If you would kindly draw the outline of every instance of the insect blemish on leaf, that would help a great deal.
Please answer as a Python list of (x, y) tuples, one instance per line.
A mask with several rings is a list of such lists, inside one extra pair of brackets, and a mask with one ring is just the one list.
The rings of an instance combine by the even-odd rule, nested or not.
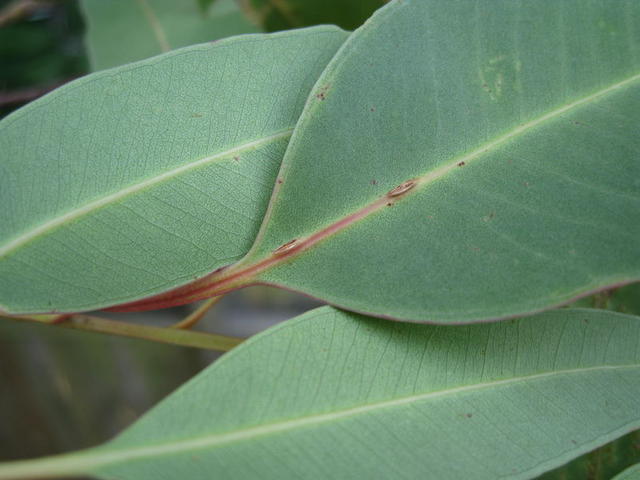
[(388, 192), (387, 195), (389, 197), (397, 197), (404, 194), (413, 188), (416, 184), (416, 180), (408, 180), (399, 185)]
[(294, 239), (280, 246), (273, 251), (274, 256), (275, 255), (281, 255), (290, 251), (295, 248), (298, 244), (298, 239)]

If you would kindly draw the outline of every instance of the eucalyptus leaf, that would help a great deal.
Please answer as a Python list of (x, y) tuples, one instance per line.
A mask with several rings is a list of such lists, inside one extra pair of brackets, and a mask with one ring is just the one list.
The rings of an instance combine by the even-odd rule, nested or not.
[(490, 324), (450, 327), (388, 322), (322, 307), (268, 330), (245, 342), (186, 384), (114, 440), (102, 446), (69, 455), (0, 466), (0, 479), (36, 478), (40, 475), (92, 474), (99, 477), (138, 480), (223, 478), (227, 479), (408, 478), (461, 479), (531, 478), (640, 427), (640, 318), (599, 310), (559, 310), (528, 318)]
[(234, 0), (216, 0), (215, 4), (186, 0), (83, 0), (82, 4), (87, 24), (86, 44), (93, 70), (100, 70), (147, 58), (176, 48), (219, 39), (238, 34), (257, 32), (259, 29), (244, 16)]
[(348, 34), (335, 27), (317, 27), (277, 34), (241, 36), (179, 50), (141, 62), (87, 76), (61, 88), (1, 120), (0, 129), (0, 309), (13, 313), (90, 310), (167, 290), (241, 258), (250, 247), (264, 213), (287, 142), (315, 79)]
[(247, 257), (233, 267), (164, 298), (164, 306), (174, 299), (194, 299), (258, 282), (295, 290), (350, 310), (407, 321), (455, 323), (504, 318), (559, 305), (597, 290), (640, 279), (640, 22), (640, 2), (632, 0), (615, 2), (571, 0), (561, 2), (397, 0), (382, 8), (344, 44), (319, 78), (289, 144), (273, 196), (258, 238)]
[(616, 476), (615, 476), (613, 480), (640, 480), (640, 463), (639, 463), (627, 469), (623, 472)]

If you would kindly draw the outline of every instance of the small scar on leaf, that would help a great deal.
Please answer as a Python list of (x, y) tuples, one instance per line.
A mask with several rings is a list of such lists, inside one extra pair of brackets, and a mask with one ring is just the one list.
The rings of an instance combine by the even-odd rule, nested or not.
[(463, 161), (460, 162), (459, 163), (458, 161), (457, 166), (461, 167), (465, 165), (465, 162)]
[(371, 107), (370, 110), (372, 112), (376, 111), (375, 110), (375, 107)]
[(465, 415), (467, 418), (471, 418), (473, 416), (472, 413), (466, 413), (466, 415)]
[(283, 182), (283, 180), (279, 178), (278, 177), (277, 182), (278, 184), (282, 184)]
[(238, 161), (239, 161), (240, 157), (239, 159), (239, 156), (235, 156), (234, 155), (233, 160)]
[(416, 184), (416, 180), (408, 180), (399, 185), (388, 192), (387, 195), (389, 197), (396, 197), (402, 195), (412, 189)]
[(370, 181), (371, 185), (377, 185), (377, 180), (373, 179)]
[(298, 239), (294, 239), (280, 246), (273, 251), (274, 256), (275, 255), (281, 255), (290, 251), (295, 248), (298, 244)]
[(328, 90), (330, 86), (331, 85), (324, 85), (320, 90), (315, 96), (322, 101), (324, 101), (327, 97), (326, 98), (326, 93)]
[(193, 118), (199, 118), (203, 116), (203, 115), (199, 113), (195, 113), (190, 116)]

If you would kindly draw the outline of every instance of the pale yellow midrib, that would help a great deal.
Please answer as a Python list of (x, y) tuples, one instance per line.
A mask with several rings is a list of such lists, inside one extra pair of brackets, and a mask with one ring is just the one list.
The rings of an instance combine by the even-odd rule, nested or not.
[(417, 184), (421, 186), (427, 185), (442, 177), (450, 171), (456, 169), (462, 161), (466, 165), (480, 158), (485, 154), (526, 132), (549, 121), (557, 118), (571, 110), (590, 103), (601, 97), (630, 85), (640, 79), (640, 72), (628, 78), (580, 99), (553, 110), (535, 119), (520, 125), (512, 130), (490, 142), (484, 144), (471, 152), (449, 161), (445, 164), (420, 176), (416, 180)]
[(105, 206), (157, 184), (202, 166), (240, 154), (247, 151), (256, 149), (266, 144), (291, 136), (294, 129), (290, 128), (265, 137), (242, 144), (233, 148), (176, 168), (123, 189), (88, 203), (81, 207), (48, 221), (17, 237), (0, 247), (0, 259), (15, 250), (54, 229)]
[[(640, 365), (631, 363), (630, 365), (601, 366), (567, 369), (451, 388), (443, 390), (407, 396), (363, 405), (334, 412), (309, 416), (245, 429), (227, 433), (207, 435), (201, 437), (145, 447), (120, 447), (123, 449), (104, 453), (97, 452), (79, 453), (30, 461), (16, 462), (13, 472), (14, 477), (21, 473), (33, 475), (40, 471), (47, 472), (47, 468), (54, 468), (53, 462), (63, 472), (62, 464), (65, 463), (64, 472), (89, 473), (95, 472), (108, 465), (144, 458), (175, 454), (183, 452), (218, 446), (271, 434), (275, 434), (309, 426), (326, 423), (371, 412), (382, 409), (406, 405), (421, 401), (439, 398), (513, 384), (558, 376), (600, 371), (638, 369)], [(10, 463), (0, 467), (0, 480), (10, 479), (12, 474)], [(27, 478), (25, 475), (18, 478)]]

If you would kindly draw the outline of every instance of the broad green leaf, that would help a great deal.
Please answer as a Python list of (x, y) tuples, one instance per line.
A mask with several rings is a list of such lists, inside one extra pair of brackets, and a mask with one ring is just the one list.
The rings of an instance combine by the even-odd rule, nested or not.
[(360, 26), (378, 8), (385, 4), (387, 0), (238, 0), (250, 17), (269, 31), (282, 30), (291, 28), (321, 24), (336, 24), (345, 29), (354, 29)]
[(198, 4), (197, 0), (83, 0), (84, 11), (88, 26), (86, 41), (90, 59), (94, 70), (99, 70), (143, 59), (176, 48), (219, 39), (238, 34), (257, 32), (258, 28), (243, 15), (234, 0), (216, 0), (213, 5)]
[(616, 476), (615, 476), (613, 480), (640, 480), (640, 463), (638, 463)]
[(400, 320), (455, 323), (501, 318), (544, 309), (606, 287), (640, 279), (640, 22), (640, 2), (632, 0), (615, 2), (571, 0), (561, 2), (398, 0), (381, 9), (343, 45), (318, 80), (289, 144), (269, 209), (255, 245), (243, 262), (187, 289), (192, 299), (254, 283), (266, 283), (298, 291), (347, 309)]
[(218, 478), (230, 479), (407, 478), (462, 479), (531, 478), (640, 427), (640, 318), (598, 310), (560, 310), (525, 319), (455, 328), (387, 322), (323, 307), (264, 332), (238, 347), (190, 381), (113, 441), (97, 448), (66, 456), (0, 466), (0, 479), (35, 477), (37, 472), (56, 474), (84, 473), (123, 480), (201, 479)]
[(243, 36), (183, 49), (131, 65), (87, 76), (62, 88), (7, 117), (0, 125), (0, 309), (13, 313), (90, 310), (156, 293), (190, 281), (239, 258), (249, 249), (261, 221), (286, 145), (312, 84), (347, 34), (335, 27), (319, 27), (279, 34)]

